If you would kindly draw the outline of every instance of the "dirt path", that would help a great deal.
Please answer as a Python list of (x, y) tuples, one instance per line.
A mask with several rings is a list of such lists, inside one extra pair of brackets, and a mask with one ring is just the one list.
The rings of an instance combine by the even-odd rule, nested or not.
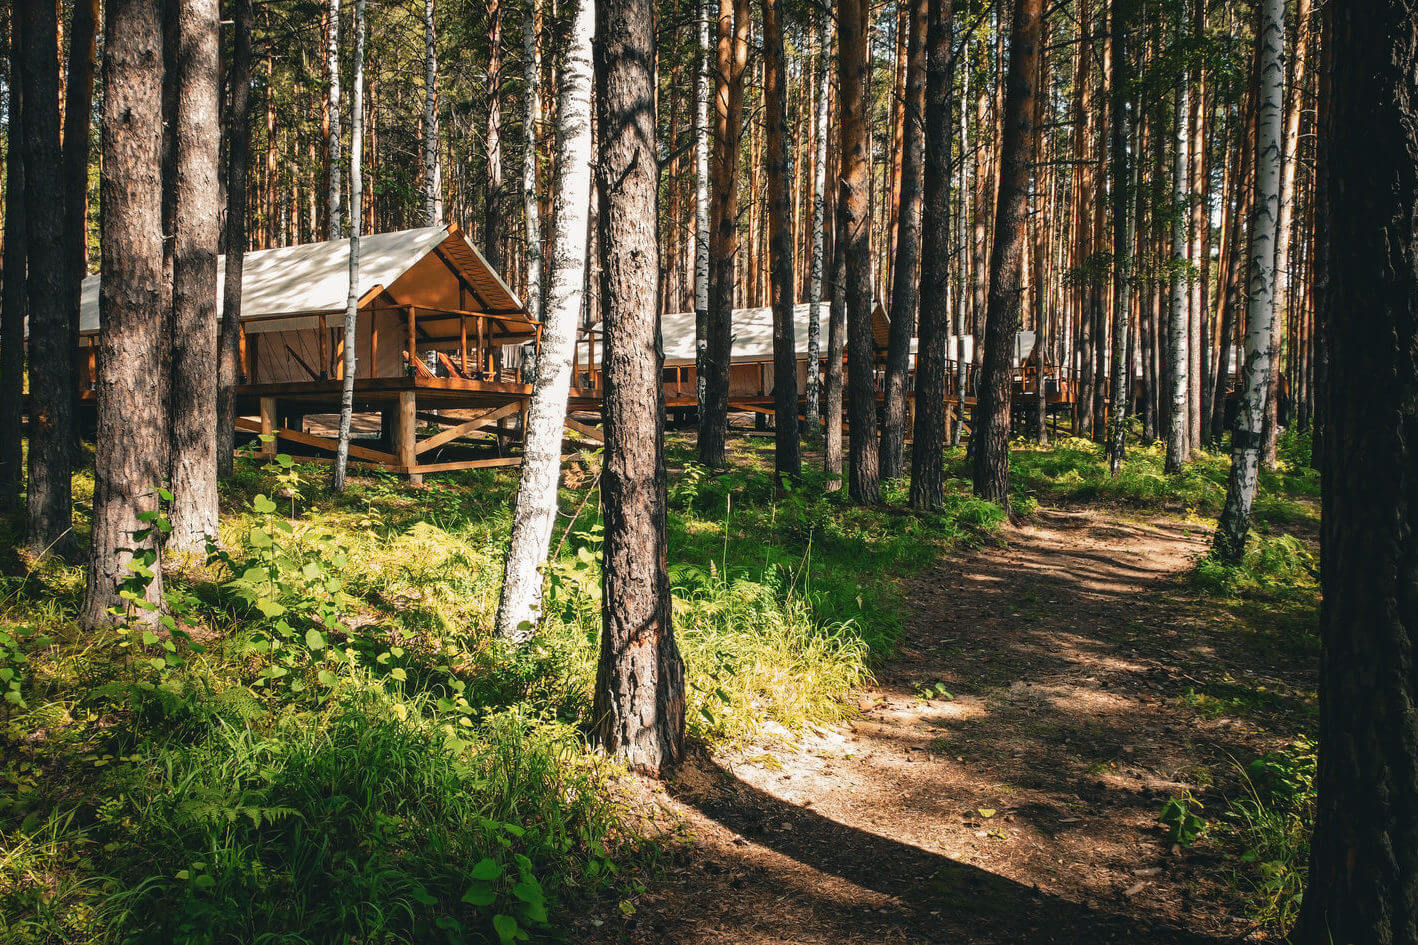
[(587, 916), (581, 931), (598, 941), (665, 943), (1046, 943), (1209, 943), (1233, 940), (1247, 931), (1215, 853), (1169, 849), (1154, 819), (1167, 797), (1191, 789), (1216, 813), (1221, 795), (1235, 788), (1235, 762), (1277, 745), (1278, 738), (1242, 718), (1206, 715), (1185, 708), (1186, 694), (1219, 678), (1284, 693), (1288, 682), (1254, 669), (1255, 652), (1180, 588), (1176, 579), (1205, 548), (1206, 532), (1172, 520), (1120, 521), (1113, 515), (1044, 510), (1031, 525), (1011, 532), (1008, 545), (949, 560), (915, 583), (912, 620), (900, 655), (862, 698), (863, 714), (839, 731), (816, 734), (794, 746), (766, 745), (686, 765), (668, 789), (664, 804), (684, 819), (693, 844), (662, 882), (637, 899), (634, 914)]

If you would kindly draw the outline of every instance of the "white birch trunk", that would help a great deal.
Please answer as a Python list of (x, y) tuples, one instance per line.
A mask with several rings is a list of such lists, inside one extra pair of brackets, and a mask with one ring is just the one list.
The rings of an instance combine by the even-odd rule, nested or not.
[(1175, 90), (1175, 132), (1174, 199), (1172, 227), (1172, 270), (1170, 280), (1170, 308), (1168, 322), (1168, 361), (1170, 378), (1165, 469), (1169, 472), (1178, 472), (1189, 457), (1189, 333), (1188, 282), (1185, 270), (1188, 250), (1187, 210), (1189, 136), (1186, 117), (1188, 105), (1187, 75), (1184, 71)]
[(356, 371), (356, 336), (359, 294), (360, 240), (362, 216), (359, 212), (362, 198), (362, 168), (363, 110), (366, 0), (355, 0), (355, 52), (352, 97), (352, 120), (350, 162), (350, 208), (349, 284), (343, 332), (344, 377), (342, 386), (336, 457), (331, 487), (336, 491), (343, 491), (345, 484), (352, 414), (354, 382)]
[(696, 333), (696, 403), (702, 412), (705, 386), (703, 366), (707, 347), (707, 324), (709, 305), (709, 166), (710, 155), (709, 122), (710, 71), (711, 67), (710, 22), (717, 8), (716, 0), (701, 0), (698, 25), (699, 59), (695, 82), (695, 123), (696, 191), (695, 218), (695, 273), (694, 298)]
[(327, 197), (327, 240), (339, 239), (343, 233), (341, 202), (341, 159), (339, 50), (340, 0), (329, 0), (328, 6), (329, 28), (327, 55), (327, 118), (328, 122), (327, 143), (328, 190)]
[(541, 569), (547, 555), (556, 514), (563, 428), (569, 392), (575, 336), (584, 296), (588, 226), (591, 191), (591, 134), (592, 42), (595, 25), (594, 0), (582, 0), (573, 20), (571, 40), (561, 75), (558, 106), (556, 203), (550, 282), (532, 399), (528, 410), (526, 442), (495, 628), (505, 637), (518, 643), (528, 638), (539, 619), (543, 582)]
[(1271, 363), (1272, 328), (1275, 316), (1276, 256), (1280, 202), (1285, 71), (1284, 56), (1284, 0), (1264, 0), (1261, 4), (1259, 83), (1257, 98), (1254, 205), (1250, 231), (1245, 348), (1241, 401), (1232, 440), (1232, 461), (1227, 497), (1215, 535), (1215, 552), (1224, 558), (1237, 561), (1244, 552), (1258, 476)]
[(425, 95), (423, 121), (424, 207), (427, 226), (442, 225), (443, 218), (442, 182), (440, 148), (440, 133), (437, 109), (437, 78), (438, 74), (434, 0), (424, 0), (425, 67)]
[(832, 43), (832, 18), (826, 15), (821, 32), (821, 41), (816, 69), (817, 95), (815, 120), (816, 148), (813, 170), (815, 180), (812, 225), (811, 262), (809, 282), (808, 365), (806, 395), (805, 424), (810, 436), (815, 440), (820, 436), (821, 348), (820, 310), (823, 298), (825, 237), (825, 201), (830, 85), (830, 71), (828, 67)]
[(540, 322), (542, 316), (542, 242), (540, 212), (538, 197), (538, 131), (542, 122), (541, 86), (540, 82), (541, 66), (537, 0), (528, 0), (528, 19), (524, 27), (524, 59), (527, 105), (523, 175), (523, 195), (526, 250), (526, 303), (530, 316)]

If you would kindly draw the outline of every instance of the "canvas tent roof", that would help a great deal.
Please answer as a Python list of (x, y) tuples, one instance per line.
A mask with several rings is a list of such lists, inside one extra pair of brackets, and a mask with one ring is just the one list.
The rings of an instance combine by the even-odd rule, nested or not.
[[(341, 327), (349, 288), (349, 240), (343, 239), (245, 253), (243, 268), (242, 316), (247, 332), (288, 330), (315, 326), (315, 316), (325, 314), (328, 328)], [(470, 296), (468, 303), (472, 311), (526, 320), (523, 304), (455, 224), (406, 230), (362, 237), (357, 297), (366, 299), (379, 290), (393, 290), (401, 278), (432, 255), (439, 261), (432, 271), (451, 273)], [(96, 332), (99, 327), (99, 277), (93, 274), (84, 280), (81, 299), (80, 332)], [(224, 280), (224, 257), (219, 257), (217, 301), (220, 310)], [(396, 298), (396, 303), (413, 305), (416, 300)]]

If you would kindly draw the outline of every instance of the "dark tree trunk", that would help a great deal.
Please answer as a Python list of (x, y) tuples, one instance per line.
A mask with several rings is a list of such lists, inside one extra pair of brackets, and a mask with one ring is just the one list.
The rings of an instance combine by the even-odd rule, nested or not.
[[(26, 204), (31, 210), (25, 217), (29, 260), (26, 285), (29, 322), (29, 363), (43, 369), (31, 371), (28, 470), (28, 546), (33, 553), (67, 553), (72, 546), (72, 487), (76, 334), (71, 327), (69, 299), (77, 297), (78, 285), (70, 286), (62, 223), (64, 200), (59, 129), (57, 4), (21, 3), (14, 9), (24, 40), (22, 55), (24, 118), (21, 148), (25, 170)], [(60, 212), (32, 212), (37, 208), (61, 208)]]
[(169, 476), (172, 495), (168, 548), (178, 553), (203, 555), (207, 538), (216, 536), (218, 512), (216, 458), (218, 343), (216, 296), (217, 279), (219, 127), (219, 0), (185, 0), (175, 5), (177, 19), (175, 160), (173, 285)]
[(218, 476), (229, 475), (232, 471), (235, 442), (235, 406), (236, 388), (241, 382), (240, 338), (241, 292), (247, 237), (248, 168), (250, 145), (250, 90), (254, 17), (252, 0), (232, 0), (234, 32), (229, 78), (231, 92), (228, 122), (228, 147), (226, 171), (227, 215), (225, 223), (225, 280), (218, 340), (218, 403), (216, 455)]
[[(896, 251), (893, 273), (888, 351), (886, 361), (883, 424), (879, 457), (881, 477), (885, 479), (899, 479), (904, 473), (905, 432), (907, 420), (907, 383), (911, 340), (916, 331), (918, 297), (921, 291), (918, 270), (922, 241), (923, 125), (926, 102), (926, 62), (927, 0), (910, 0), (900, 185)], [(940, 257), (940, 278), (949, 271), (949, 257)], [(948, 338), (949, 328), (946, 322), (943, 337)], [(941, 135), (949, 135), (949, 129), (942, 129)]]
[(770, 277), (773, 324), (775, 431), (775, 470), (778, 477), (798, 478), (801, 472), (800, 438), (798, 420), (797, 363), (793, 315), (794, 307), (794, 243), (789, 191), (791, 186), (785, 127), (787, 106), (785, 83), (786, 75), (780, 0), (763, 0), (765, 139), (768, 188)]
[(939, 509), (944, 501), (942, 455), (945, 443), (947, 376), (947, 349), (950, 327), (946, 280), (949, 269), (949, 189), (952, 175), (951, 156), (951, 0), (930, 0), (928, 14), (924, 115), (924, 208), (923, 212), (919, 336), (916, 378), (916, 404), (910, 499), (912, 507), (925, 510)]
[(719, 469), (726, 464), (726, 447), (735, 259), (738, 247), (737, 220), (737, 171), (742, 130), (743, 77), (748, 55), (749, 0), (719, 0), (711, 171), (709, 303), (703, 364), (704, 405), (700, 417), (698, 451), (700, 463)]
[(597, 6), (596, 78), (597, 82), (599, 225), (603, 324), (605, 328), (605, 465), (601, 489), (604, 522), (603, 627), (595, 697), (596, 741), (634, 769), (657, 775), (679, 760), (684, 747), (684, 669), (673, 634), (667, 556), (662, 359), (656, 309), (658, 296), (657, 171), (653, 9), (650, 0), (610, 0)]
[(1000, 184), (996, 211), (995, 238), (990, 257), (990, 285), (987, 305), (985, 350), (979, 385), (974, 435), (978, 442), (973, 458), (973, 487), (976, 495), (1010, 509), (1009, 476), (1010, 465), (1009, 446), (1012, 386), (1011, 355), (1021, 307), (1021, 258), (1025, 235), (1029, 175), (1038, 145), (1033, 118), (1043, 0), (1015, 0), (1003, 117)]
[[(64, 304), (68, 320), (71, 351), (78, 351), (81, 285), (87, 273), (87, 217), (96, 39), (99, 0), (79, 0), (74, 3), (68, 40), (70, 45), (66, 87), (62, 156), (63, 166), (63, 242), (66, 254), (65, 293)], [(77, 463), (81, 461), (78, 423), (72, 424), (70, 446)], [(76, 373), (71, 389), (76, 419), (81, 392)]]
[(1316, 269), (1329, 274), (1316, 299), (1329, 357), (1325, 371), (1322, 497), (1320, 745), (1317, 812), (1308, 885), (1292, 940), (1299, 945), (1418, 944), (1418, 673), (1418, 601), (1413, 592), (1418, 543), (1418, 340), (1418, 145), (1418, 12), (1409, 4), (1326, 3), (1322, 8), (1324, 29), (1317, 200), (1320, 246)]
[(874, 294), (872, 290), (869, 144), (866, 113), (868, 26), (868, 8), (864, 0), (839, 0), (839, 41), (838, 58), (841, 146), (839, 237), (844, 251), (847, 337), (847, 410), (850, 428), (849, 455), (849, 490), (853, 502), (868, 505), (879, 500), (879, 481), (874, 344), (872, 322)]
[[(148, 0), (110, 0), (105, 4), (101, 200), (101, 270), (98, 415), (92, 536), (86, 598), (81, 619), (90, 629), (115, 622), (110, 610), (124, 608), (118, 586), (129, 578), (130, 548), (154, 549), (153, 540), (135, 541), (134, 533), (146, 527), (137, 516), (158, 508), (157, 490), (166, 471), (168, 394), (165, 383), (170, 295), (165, 275), (162, 217), (162, 92), (163, 32), (159, 4)], [(161, 568), (156, 566), (146, 594), (150, 602), (161, 601)]]
[(24, 327), (26, 298), (25, 190), (21, 141), (24, 137), (22, 99), (22, 26), (20, 18), (12, 16), (8, 82), (9, 128), (7, 153), (3, 258), (3, 311), (0, 315), (0, 513), (15, 513), (20, 509), (20, 490), (23, 482), (22, 413), (25, 355)]

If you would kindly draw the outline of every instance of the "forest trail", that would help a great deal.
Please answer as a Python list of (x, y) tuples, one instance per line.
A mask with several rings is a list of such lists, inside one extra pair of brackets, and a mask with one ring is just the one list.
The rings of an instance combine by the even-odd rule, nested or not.
[(861, 697), (862, 713), (847, 724), (788, 745), (769, 742), (714, 759), (699, 757), (686, 764), (657, 802), (683, 820), (690, 846), (635, 904), (634, 915), (600, 914), (577, 920), (586, 939), (639, 943), (1013, 943), (1210, 943), (1234, 940), (1248, 932), (1233, 891), (1221, 882), (1226, 867), (1213, 852), (1170, 849), (1155, 817), (1168, 798), (1190, 789), (1217, 815), (1221, 795), (1236, 791), (1237, 765), (1280, 742), (1238, 718), (1208, 717), (1183, 706), (1188, 692), (1222, 679), (1280, 693), (1305, 673), (1298, 659), (1266, 654), (1266, 665), (1293, 663), (1287, 671), (1254, 667), (1256, 642), (1243, 642), (1177, 580), (1206, 548), (1209, 530), (1174, 519), (1118, 519), (1113, 512), (1043, 510), (1028, 525), (1010, 530), (1006, 545), (947, 558), (913, 582), (911, 619), (900, 652)]

